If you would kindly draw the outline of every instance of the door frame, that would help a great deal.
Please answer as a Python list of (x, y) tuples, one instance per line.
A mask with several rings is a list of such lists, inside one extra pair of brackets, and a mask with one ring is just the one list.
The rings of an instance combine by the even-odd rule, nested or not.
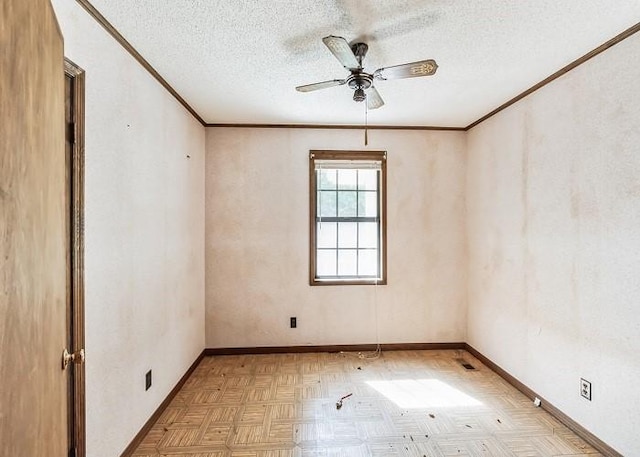
[[(69, 269), (71, 276), (71, 285), (69, 295), (72, 304), (71, 323), (71, 339), (72, 343), (71, 352), (85, 348), (84, 260), (84, 202), (85, 108), (85, 71), (65, 56), (64, 63), (65, 76), (71, 79), (73, 97), (72, 98), (73, 145), (71, 158), (67, 162), (67, 175), (71, 182), (72, 194), (70, 199), (71, 207), (71, 226), (70, 235), (71, 263)], [(86, 457), (86, 426), (85, 363), (73, 364), (73, 384), (71, 393), (73, 400), (73, 411), (69, 411), (69, 417), (73, 419), (72, 434), (73, 440), (71, 444), (76, 450), (75, 457)]]

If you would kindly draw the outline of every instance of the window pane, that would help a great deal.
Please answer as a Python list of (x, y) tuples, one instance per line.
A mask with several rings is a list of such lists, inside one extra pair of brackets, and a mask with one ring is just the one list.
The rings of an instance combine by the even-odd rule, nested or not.
[(377, 217), (377, 207), (378, 201), (377, 196), (377, 192), (368, 191), (366, 192), (358, 192), (358, 216), (363, 217)]
[(378, 224), (374, 222), (365, 222), (363, 223), (359, 223), (359, 237), (358, 248), (378, 248)]
[(338, 225), (338, 248), (357, 248), (357, 223), (340, 222)]
[(371, 169), (363, 169), (358, 171), (358, 190), (377, 190), (377, 175), (378, 171)]
[(333, 169), (326, 170), (322, 169), (318, 171), (320, 176), (319, 181), (319, 189), (336, 189), (337, 177), (337, 170)]
[(318, 193), (318, 199), (317, 203), (320, 209), (320, 217), (336, 217), (336, 191), (322, 191)]
[(377, 250), (358, 250), (358, 275), (378, 276), (378, 259)]
[(386, 281), (386, 267), (383, 263), (383, 253), (387, 251), (382, 235), (382, 225), (385, 215), (384, 200), (384, 187), (385, 160), (383, 152), (371, 151), (364, 153), (353, 151), (339, 151), (345, 154), (338, 154), (334, 151), (314, 151), (310, 152), (310, 180), (316, 183), (310, 209), (312, 226), (311, 235), (312, 272), (317, 280), (310, 278), (310, 285), (327, 283), (348, 284), (372, 283), (372, 279), (378, 277)]
[(342, 189), (355, 190), (357, 186), (357, 169), (338, 169), (338, 189)]
[(337, 248), (337, 224), (334, 222), (318, 222), (316, 225), (317, 247), (320, 248)]
[(343, 275), (354, 276), (357, 274), (357, 255), (356, 250), (338, 250), (338, 275), (343, 276)]
[(337, 250), (316, 250), (317, 270), (317, 276), (336, 276), (336, 258)]
[(356, 217), (357, 203), (357, 192), (353, 191), (338, 191), (338, 217)]

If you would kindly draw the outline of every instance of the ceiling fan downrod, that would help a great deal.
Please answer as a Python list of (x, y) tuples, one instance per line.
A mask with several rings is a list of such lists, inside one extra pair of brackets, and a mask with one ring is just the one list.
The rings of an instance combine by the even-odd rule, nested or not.
[(359, 64), (360, 68), (362, 68), (362, 63), (366, 55), (368, 50), (368, 45), (365, 43), (359, 42), (352, 45), (351, 44), (351, 49)]
[(368, 50), (368, 44), (360, 42), (352, 44), (351, 49), (359, 64), (359, 68), (351, 70), (351, 76), (347, 80), (347, 85), (354, 90), (353, 101), (360, 102), (366, 100), (366, 95), (365, 90), (371, 87), (373, 80), (373, 75), (368, 74), (363, 71), (363, 66), (362, 64)]

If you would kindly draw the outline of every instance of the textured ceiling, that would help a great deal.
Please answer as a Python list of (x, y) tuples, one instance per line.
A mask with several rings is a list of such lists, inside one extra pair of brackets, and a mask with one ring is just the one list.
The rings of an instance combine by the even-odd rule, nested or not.
[(321, 38), (331, 34), (345, 37), (349, 41), (361, 39), (369, 44), (369, 52), (365, 60), (365, 70), (370, 72), (379, 67), (432, 58), (440, 65), (435, 76), (430, 77), (378, 82), (376, 86), (387, 104), (369, 114), (369, 124), (464, 127), (568, 64), (640, 21), (640, 0), (510, 0), (443, 1), (427, 0), (91, 0), (95, 7), (208, 123), (362, 124), (365, 106), (351, 100), (352, 91), (343, 86), (302, 94), (293, 89), (298, 85), (346, 77), (347, 73), (322, 43)]

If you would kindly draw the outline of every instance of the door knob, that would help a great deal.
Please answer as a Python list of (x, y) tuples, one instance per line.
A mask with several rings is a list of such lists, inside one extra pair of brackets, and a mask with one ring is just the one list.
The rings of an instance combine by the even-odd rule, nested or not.
[(85, 360), (85, 352), (83, 348), (70, 354), (66, 347), (63, 352), (62, 359), (62, 370), (66, 369), (70, 363), (83, 364)]

